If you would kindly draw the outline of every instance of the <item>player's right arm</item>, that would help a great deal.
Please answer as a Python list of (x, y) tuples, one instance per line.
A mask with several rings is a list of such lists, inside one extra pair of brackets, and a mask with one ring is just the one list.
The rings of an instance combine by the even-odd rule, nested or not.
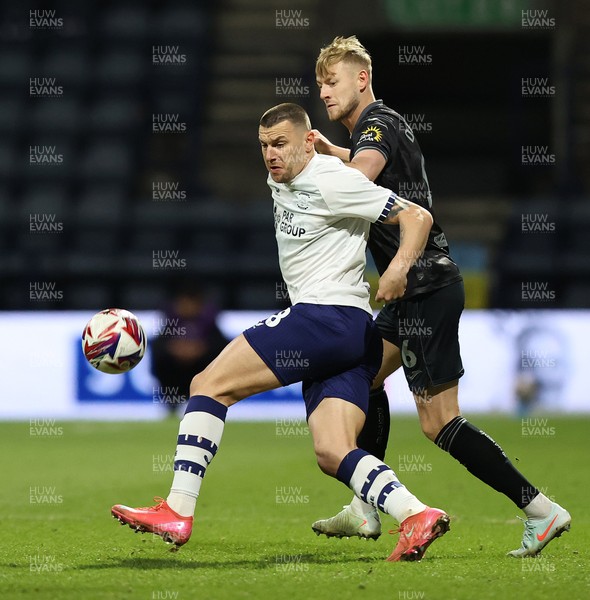
[(375, 297), (376, 301), (390, 302), (403, 296), (407, 285), (407, 275), (409, 270), (421, 256), (426, 245), (433, 222), (432, 214), (424, 208), (394, 194), (394, 202), (389, 212), (382, 221), (383, 223), (400, 225), (400, 246), (385, 272), (380, 277), (378, 290)]
[(384, 156), (380, 151), (369, 148), (357, 153), (351, 161), (349, 149), (335, 145), (318, 130), (314, 129), (313, 131), (315, 148), (318, 153), (339, 157), (347, 166), (355, 168), (364, 174), (371, 182), (375, 180), (386, 165), (386, 160)]
[(376, 185), (354, 169), (349, 169), (338, 163), (333, 163), (316, 175), (316, 182), (321, 194), (333, 215), (360, 218), (370, 221), (400, 226), (400, 245), (396, 254), (380, 279), (376, 300), (381, 301), (390, 301), (403, 296), (407, 283), (407, 273), (423, 253), (433, 221), (431, 214), (424, 208), (395, 194), (389, 189)]
[(318, 153), (326, 155), (335, 156), (345, 163), (349, 163), (350, 159), (350, 150), (346, 148), (335, 145), (317, 129), (311, 129), (314, 136), (314, 143), (315, 149)]

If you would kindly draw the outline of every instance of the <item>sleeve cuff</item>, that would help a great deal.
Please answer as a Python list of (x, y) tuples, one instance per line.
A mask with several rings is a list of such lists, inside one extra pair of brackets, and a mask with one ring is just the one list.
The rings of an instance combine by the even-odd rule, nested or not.
[(387, 201), (379, 217), (375, 222), (381, 223), (386, 219), (390, 212), (395, 201), (399, 197), (394, 193), (392, 192)]
[(365, 145), (356, 149), (354, 155), (350, 157), (351, 160), (358, 155), (364, 150), (375, 150), (379, 151), (387, 162), (389, 160), (389, 156), (387, 152), (381, 146), (377, 145)]

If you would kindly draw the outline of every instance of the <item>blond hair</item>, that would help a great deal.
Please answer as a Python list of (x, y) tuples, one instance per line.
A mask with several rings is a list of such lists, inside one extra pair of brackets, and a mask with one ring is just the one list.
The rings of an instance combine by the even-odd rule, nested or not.
[(372, 65), (371, 56), (355, 35), (346, 38), (341, 36), (336, 37), (331, 43), (321, 49), (316, 62), (316, 76), (324, 80), (327, 77), (330, 66), (341, 61), (348, 63), (354, 63), (359, 65), (368, 72), (370, 80), (372, 75)]

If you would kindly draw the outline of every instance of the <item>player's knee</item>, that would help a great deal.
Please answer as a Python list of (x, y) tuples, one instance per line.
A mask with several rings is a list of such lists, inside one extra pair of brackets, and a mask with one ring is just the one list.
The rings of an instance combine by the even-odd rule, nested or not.
[(207, 368), (193, 377), (190, 387), (190, 396), (202, 395), (210, 397), (227, 406), (230, 406), (238, 401), (231, 392), (214, 377), (209, 372)]
[(384, 378), (381, 374), (378, 374), (375, 379), (374, 379), (372, 384), (370, 390), (371, 393), (375, 393), (379, 392), (383, 390)]
[(447, 408), (444, 404), (444, 398), (438, 397), (435, 389), (429, 388), (421, 394), (414, 393), (414, 398), (419, 417), (422, 430), (425, 436), (430, 440), (434, 442), (439, 433), (448, 422), (458, 414), (458, 410), (453, 407)]
[(335, 478), (338, 467), (338, 465), (332, 456), (328, 453), (316, 453), (317, 463), (321, 471), (326, 474)]
[(430, 440), (434, 442), (440, 432), (450, 419), (445, 419), (444, 415), (432, 414), (426, 416), (422, 415), (420, 420), (423, 433)]
[(340, 451), (330, 444), (322, 444), (320, 445), (316, 444), (315, 451), (317, 462), (319, 467), (324, 473), (333, 477), (336, 477), (337, 472), (342, 460), (351, 449), (343, 450)]
[(434, 425), (430, 422), (426, 423), (422, 423), (422, 432), (429, 440), (434, 442), (441, 428), (436, 425)]
[(190, 388), (190, 396), (201, 395), (205, 395), (204, 390), (206, 387), (207, 378), (204, 372), (199, 372), (201, 373), (196, 374), (191, 381)]

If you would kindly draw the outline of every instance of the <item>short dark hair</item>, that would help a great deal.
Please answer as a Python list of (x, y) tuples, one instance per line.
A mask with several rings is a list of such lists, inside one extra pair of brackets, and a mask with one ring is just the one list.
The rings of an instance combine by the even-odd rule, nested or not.
[(267, 110), (262, 116), (260, 120), (260, 126), (266, 128), (270, 128), (283, 121), (287, 120), (293, 123), (294, 125), (303, 127), (307, 129), (311, 129), (311, 123), (309, 117), (306, 112), (301, 106), (294, 103), (282, 103)]

